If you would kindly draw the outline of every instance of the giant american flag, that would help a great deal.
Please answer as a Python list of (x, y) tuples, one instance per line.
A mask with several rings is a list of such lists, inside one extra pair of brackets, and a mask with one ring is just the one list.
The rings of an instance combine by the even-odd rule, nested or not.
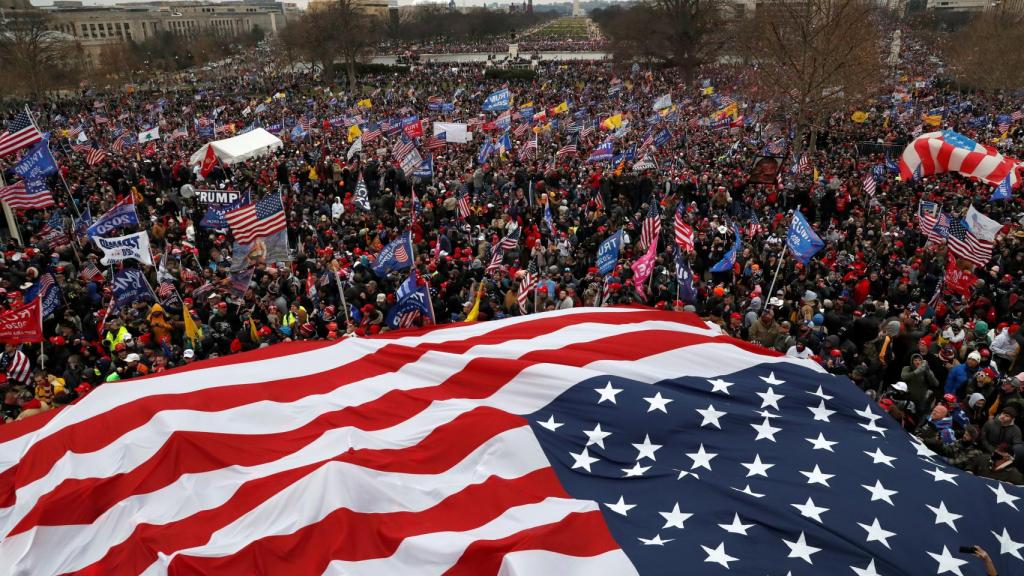
[(287, 223), (280, 194), (270, 194), (257, 202), (226, 212), (225, 218), (236, 241), (243, 244), (249, 244), (258, 238), (268, 236), (284, 230)]
[(364, 339), (283, 344), (133, 381), (104, 384), (71, 406), (0, 428), (0, 564), (9, 575), (90, 574), (574, 575), (597, 576), (704, 574), (961, 574), (972, 559), (956, 554), (960, 544), (979, 544), (988, 550), (1001, 574), (1021, 573), (1023, 489), (960, 472), (907, 435), (846, 378), (829, 375), (811, 361), (784, 357), (727, 337), (692, 314), (633, 308), (578, 308), (489, 322), (460, 324)]
[(1019, 161), (1004, 156), (992, 148), (984, 146), (963, 135), (951, 130), (943, 130), (921, 134), (907, 145), (900, 160), (901, 179), (908, 180), (920, 176), (927, 176), (948, 172), (957, 172), (965, 176), (981, 180), (993, 186), (999, 185), (1009, 174), (1014, 185), (1017, 181), (1016, 169)]

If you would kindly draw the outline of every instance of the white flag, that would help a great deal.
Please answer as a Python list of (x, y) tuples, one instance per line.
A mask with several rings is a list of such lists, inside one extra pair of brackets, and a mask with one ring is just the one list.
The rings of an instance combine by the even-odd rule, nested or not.
[(671, 95), (669, 94), (665, 94), (656, 100), (653, 105), (653, 110), (657, 112), (664, 109), (670, 108), (672, 104)]
[(80, 144), (84, 143), (88, 141), (88, 137), (84, 130), (82, 130), (78, 135), (76, 139), (76, 142)]
[(160, 139), (160, 131), (159, 126), (150, 130), (141, 132), (138, 135), (138, 140), (139, 144)]
[(101, 263), (107, 265), (125, 260), (134, 259), (142, 263), (153, 266), (148, 235), (146, 231), (119, 237), (105, 238), (97, 236), (92, 238), (104, 253)]
[(354, 156), (359, 153), (363, 150), (362, 138), (360, 136), (353, 142), (349, 149), (347, 153), (347, 161), (351, 161)]
[(981, 240), (990, 241), (994, 241), (996, 236), (1002, 230), (1002, 224), (990, 218), (976, 210), (972, 205), (969, 209), (966, 216), (967, 226), (974, 235)]

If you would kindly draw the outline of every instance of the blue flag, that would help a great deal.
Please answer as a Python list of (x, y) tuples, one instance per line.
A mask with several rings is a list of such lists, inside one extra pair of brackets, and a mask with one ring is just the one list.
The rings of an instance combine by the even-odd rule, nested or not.
[(44, 178), (57, 173), (58, 169), (56, 162), (49, 149), (48, 141), (44, 139), (32, 146), (22, 158), (14, 167), (14, 171), (24, 179), (28, 180), (31, 179), (41, 180)]
[(415, 269), (411, 269), (409, 278), (401, 284), (396, 292), (396, 304), (389, 309), (385, 320), (389, 328), (395, 329), (409, 326), (413, 320), (422, 316), (434, 320), (431, 313), (430, 298), (426, 285), (419, 284)]
[(112, 289), (114, 301), (113, 311), (117, 311), (130, 304), (137, 301), (156, 301), (153, 293), (146, 279), (141, 270), (134, 268), (125, 268), (115, 273), (112, 280)]
[(494, 152), (495, 148), (494, 144), (488, 139), (483, 144), (478, 152), (477, 161), (480, 165), (486, 164), (490, 156)]
[(413, 176), (424, 178), (433, 178), (433, 155), (428, 155), (421, 163), (419, 167), (413, 172)]
[(654, 145), (659, 148), (663, 146), (671, 140), (672, 134), (666, 127), (657, 133), (654, 137)]
[(412, 253), (413, 249), (411, 232), (407, 231), (397, 239), (391, 242), (380, 251), (373, 264), (373, 270), (376, 275), (383, 278), (389, 271), (409, 268), (413, 263)]
[(621, 229), (600, 244), (597, 259), (597, 266), (600, 274), (605, 275), (611, 272), (614, 268), (619, 257), (620, 250), (623, 242), (623, 232)]
[(732, 271), (736, 261), (739, 250), (741, 246), (741, 239), (739, 231), (734, 222), (733, 226), (734, 242), (731, 248), (723, 257), (723, 258), (710, 269), (711, 272), (719, 272)]
[(225, 214), (242, 206), (250, 203), (250, 196), (247, 192), (243, 197), (238, 199), (234, 203), (226, 205), (210, 204), (205, 214), (199, 223), (199, 227), (213, 229), (222, 229), (230, 227), (226, 221)]
[(607, 141), (602, 143), (593, 149), (587, 160), (588, 163), (600, 162), (610, 160), (613, 158), (613, 141)]
[(511, 95), (509, 89), (506, 88), (492, 93), (485, 99), (482, 108), (485, 112), (498, 112), (506, 110), (510, 108)]
[(675, 255), (676, 265), (677, 299), (687, 303), (695, 303), (697, 295), (693, 280), (693, 275), (687, 259), (682, 252), (677, 246)]
[(555, 226), (550, 208), (551, 200), (545, 203), (544, 216), (544, 220), (553, 236), (557, 236), (557, 230)]
[(42, 316), (45, 318), (54, 312), (61, 305), (61, 291), (54, 281), (53, 275), (49, 272), (42, 275), (39, 280), (25, 292), (25, 302), (32, 302), (38, 297), (42, 297)]
[(85, 237), (88, 229), (94, 222), (91, 213), (91, 208), (87, 205), (82, 213), (80, 218), (74, 220), (74, 230), (77, 237)]
[(989, 202), (993, 202), (1003, 200), (1009, 200), (1012, 196), (1012, 182), (1011, 180), (1012, 172), (1006, 175), (1006, 177), (993, 192), (992, 196), (990, 198)]
[(86, 233), (89, 238), (96, 236), (102, 236), (116, 229), (131, 226), (137, 226), (139, 222), (134, 203), (129, 201), (123, 201), (101, 216), (87, 229)]
[(512, 151), (512, 142), (509, 134), (506, 131), (499, 139), (497, 145), (499, 153), (505, 154)]
[(799, 211), (795, 211), (788, 230), (786, 238), (786, 244), (795, 258), (801, 263), (806, 265), (816, 253), (824, 247), (824, 243)]

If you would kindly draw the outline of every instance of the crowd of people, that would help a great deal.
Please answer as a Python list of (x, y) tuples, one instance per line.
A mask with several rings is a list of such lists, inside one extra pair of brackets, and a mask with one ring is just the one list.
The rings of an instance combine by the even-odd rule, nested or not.
[[(61, 169), (49, 182), (57, 206), (17, 212), (16, 223), (24, 243), (8, 238), (0, 260), (0, 307), (11, 309), (48, 273), (61, 293), (60, 306), (45, 319), (43, 345), (11, 342), (0, 357), (4, 420), (17, 420), (74, 402), (97, 386), (281, 342), (368, 336), (394, 329), (389, 317), (408, 269), (374, 274), (374, 258), (383, 247), (410, 230), (417, 281), (429, 290), (432, 311), (412, 320), (415, 326), (497, 318), (579, 306), (634, 304), (698, 313), (727, 333), (791, 356), (814, 359), (833, 373), (847, 375), (905, 427), (961, 468), (1020, 484), (1024, 464), (1023, 331), (1024, 239), (1018, 197), (990, 203), (991, 186), (950, 173), (907, 181), (887, 167), (921, 128), (921, 115), (941, 108), (942, 124), (1018, 158), (1024, 153), (1024, 125), (1018, 117), (1004, 132), (994, 119), (1024, 108), (1024, 95), (960, 94), (942, 82), (941, 64), (904, 64), (906, 72), (887, 81), (863, 122), (838, 112), (819, 130), (814, 147), (793, 140), (783, 111), (745, 97), (743, 68), (709, 64), (691, 84), (670, 70), (618, 69), (610, 63), (541, 64), (535, 81), (493, 80), (475, 65), (425, 65), (403, 74), (387, 72), (363, 78), (365, 91), (355, 95), (312, 73), (268, 70), (259, 55), (234, 61), (235, 74), (201, 76), (195, 85), (106, 90), (85, 87), (75, 96), (32, 101), (28, 104)], [(203, 222), (207, 208), (188, 188), (282, 196), (287, 222), (286, 257), (271, 260), (238, 253), (230, 228)], [(962, 214), (970, 204), (1004, 225), (992, 255), (967, 293), (955, 293), (942, 283), (948, 265), (946, 245), (921, 232), (920, 201), (938, 202), (948, 214)], [(153, 267), (132, 261), (102, 266), (102, 251), (75, 226), (81, 214), (99, 215), (132, 202), (140, 224), (114, 230), (107, 236), (146, 230), (153, 249)], [(433, 121), (468, 122), (476, 137), (467, 145), (414, 139), (433, 164), (430, 175), (412, 176), (397, 166), (390, 150), (402, 140), (399, 119), (415, 115)], [(205, 170), (187, 159), (215, 134), (222, 138), (258, 125), (281, 133), (285, 145), (272, 153)], [(481, 143), (500, 140), (481, 102), (506, 86), (512, 94), (511, 148), (481, 158)], [(801, 212), (826, 244), (806, 265), (787, 255), (784, 239), (793, 212)], [(662, 224), (651, 279), (638, 287), (632, 282), (644, 223), (653, 214)], [(693, 275), (693, 295), (684, 295), (676, 275), (675, 214), (693, 229), (693, 248), (684, 254)], [(124, 268), (138, 268), (153, 288), (149, 295), (117, 303), (111, 280)], [(749, 183), (754, 158), (774, 155), (782, 166), (781, 185)], [(600, 243), (621, 231), (624, 244), (610, 273), (601, 275), (596, 261)], [(353, 155), (350, 123), (388, 127)], [(163, 137), (147, 144), (118, 143), (119, 136), (159, 126)], [(589, 163), (589, 152), (610, 138), (619, 158)], [(717, 124), (714, 115), (733, 100), (744, 119)], [(736, 231), (741, 245), (733, 266), (712, 272), (734, 243)], [(864, 190), (863, 176), (882, 165), (874, 194)], [(518, 298), (523, 276), (536, 273), (529, 298)], [(924, 48), (911, 45), (906, 62), (928, 62)], [(608, 131), (598, 124), (616, 114), (624, 121)], [(15, 180), (10, 156), (3, 162), (7, 184)], [(649, 136), (667, 130), (671, 138), (651, 146)], [(90, 164), (90, 149), (105, 150), (107, 157)], [(366, 187), (369, 206), (360, 206), (359, 183)], [(652, 111), (667, 93), (673, 105)], [(505, 250), (495, 266), (492, 255), (499, 244)]]

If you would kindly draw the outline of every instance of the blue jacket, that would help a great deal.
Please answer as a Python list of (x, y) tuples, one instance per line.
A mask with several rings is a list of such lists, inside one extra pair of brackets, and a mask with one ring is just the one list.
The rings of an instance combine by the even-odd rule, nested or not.
[(959, 396), (959, 391), (970, 379), (977, 371), (979, 367), (971, 368), (965, 363), (961, 363), (951, 369), (947, 377), (944, 388), (944, 393), (951, 393)]

